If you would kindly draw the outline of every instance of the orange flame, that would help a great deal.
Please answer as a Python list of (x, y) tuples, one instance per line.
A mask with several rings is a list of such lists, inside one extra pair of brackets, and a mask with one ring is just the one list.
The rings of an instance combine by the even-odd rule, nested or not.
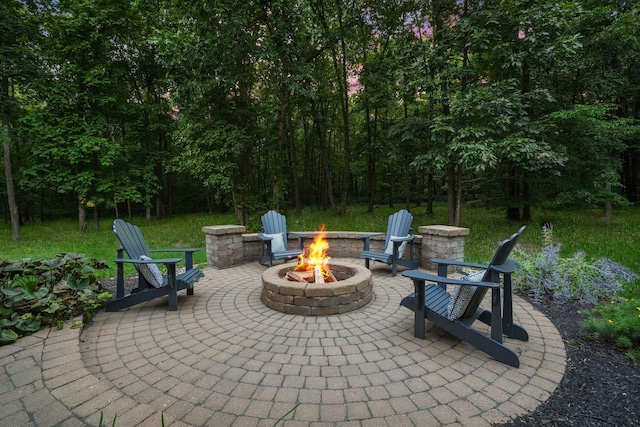
[(313, 242), (307, 247), (305, 247), (302, 254), (298, 256), (299, 260), (298, 264), (294, 270), (297, 271), (307, 271), (314, 270), (316, 266), (319, 266), (323, 276), (330, 277), (331, 275), (328, 264), (330, 258), (326, 254), (329, 247), (328, 241), (325, 239), (326, 235), (324, 223), (322, 224), (319, 231), (315, 236)]

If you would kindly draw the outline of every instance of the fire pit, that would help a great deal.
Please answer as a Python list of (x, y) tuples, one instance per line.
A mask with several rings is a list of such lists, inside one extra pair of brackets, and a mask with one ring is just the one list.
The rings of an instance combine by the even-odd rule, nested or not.
[(365, 267), (353, 264), (334, 262), (329, 262), (330, 258), (326, 255), (328, 244), (324, 237), (323, 229), (314, 238), (314, 242), (300, 254), (298, 264), (286, 264), (269, 268), (262, 274), (262, 302), (271, 309), (291, 314), (308, 315), (324, 315), (344, 313), (355, 310), (368, 304), (373, 296), (372, 290), (371, 271)]

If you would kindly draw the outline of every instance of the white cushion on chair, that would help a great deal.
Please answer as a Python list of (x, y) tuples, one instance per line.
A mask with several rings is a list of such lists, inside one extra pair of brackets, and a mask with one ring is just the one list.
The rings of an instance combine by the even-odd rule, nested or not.
[[(162, 286), (163, 282), (163, 276), (158, 267), (154, 262), (153, 264), (139, 264), (139, 269), (141, 273), (150, 285), (157, 288)], [(149, 261), (153, 259), (145, 255), (141, 255), (139, 260)]]
[[(461, 317), (464, 313), (469, 303), (470, 302), (477, 287), (469, 285), (456, 285), (451, 293), (451, 298), (447, 307), (447, 318), (452, 321), (453, 321)], [(464, 276), (461, 280), (476, 281), (481, 281), (485, 274), (485, 270), (483, 270)]]
[[(386, 248), (385, 249), (384, 253), (388, 255), (393, 255), (393, 244), (394, 246), (393, 240), (396, 239), (403, 238), (401, 237), (392, 235), (390, 238)], [(398, 257), (402, 259), (402, 257), (407, 245), (407, 241), (403, 241), (399, 247), (398, 248)]]
[(271, 248), (272, 252), (282, 252), (286, 250), (286, 246), (284, 242), (284, 237), (283, 233), (277, 233), (275, 234), (265, 234), (265, 236), (272, 238), (271, 243)]

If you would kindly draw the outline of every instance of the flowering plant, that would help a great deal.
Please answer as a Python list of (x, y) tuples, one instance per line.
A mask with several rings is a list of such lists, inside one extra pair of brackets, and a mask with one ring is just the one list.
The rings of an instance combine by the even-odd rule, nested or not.
[(611, 299), (618, 295), (622, 289), (622, 285), (636, 280), (639, 276), (628, 268), (605, 258), (601, 258), (595, 261), (590, 261), (584, 252), (576, 252), (573, 256), (566, 258), (560, 256), (561, 243), (553, 241), (553, 226), (547, 223), (543, 228), (543, 248), (539, 251), (529, 251), (519, 248), (514, 250), (513, 257), (516, 262), (517, 269), (515, 274), (514, 289), (525, 292), (536, 301), (551, 299), (561, 302), (576, 300), (583, 303), (594, 304), (603, 299)]

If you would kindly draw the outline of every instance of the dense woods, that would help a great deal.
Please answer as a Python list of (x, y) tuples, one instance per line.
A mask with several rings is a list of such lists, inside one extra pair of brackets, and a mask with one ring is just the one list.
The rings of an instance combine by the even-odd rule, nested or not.
[(113, 0), (4, 0), (0, 6), (0, 106), (4, 167), (2, 194), (4, 221), (11, 221), (14, 240), (19, 240), (19, 224), (77, 214), (81, 228), (87, 227), (88, 217), (146, 215), (148, 219), (190, 211), (234, 210), (240, 222), (269, 208), (298, 210), (309, 205), (343, 214), (350, 203), (395, 204), (429, 210), (435, 198), (448, 200), (448, 224), (459, 225), (463, 201), (503, 208), (510, 219), (529, 219), (535, 207), (582, 205), (602, 207), (604, 215), (613, 215), (613, 207), (637, 202), (640, 134), (640, 12), (636, 2), (605, 0), (554, 1), (512, 0), (493, 2), (466, 0), (281, 0), (277, 1)]

